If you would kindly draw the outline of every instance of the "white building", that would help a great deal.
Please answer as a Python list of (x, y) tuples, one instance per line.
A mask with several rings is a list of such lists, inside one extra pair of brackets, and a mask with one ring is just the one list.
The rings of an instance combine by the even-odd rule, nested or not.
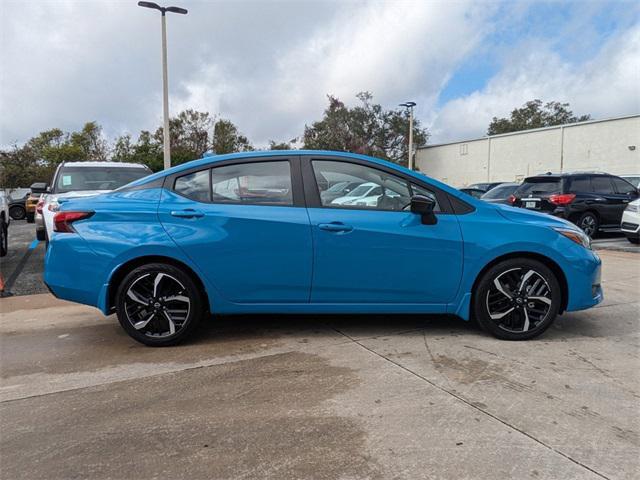
[(614, 174), (640, 174), (640, 114), (610, 119), (589, 121), (510, 133), (451, 143), (431, 145), (418, 149), (416, 156), (416, 164), (420, 171), (432, 177), (458, 187), (478, 182), (495, 181), (519, 181), (528, 176), (547, 172), (578, 171), (602, 171)]

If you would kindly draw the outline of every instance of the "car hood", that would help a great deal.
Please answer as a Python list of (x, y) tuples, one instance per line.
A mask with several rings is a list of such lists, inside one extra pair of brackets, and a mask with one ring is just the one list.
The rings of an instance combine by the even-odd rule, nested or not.
[(58, 194), (49, 194), (47, 197), (47, 201), (57, 201), (60, 203), (69, 199), (73, 198), (77, 198), (94, 196), (106, 193), (112, 192), (112, 190), (97, 190), (93, 191), (85, 191), (69, 192)]
[(574, 224), (566, 220), (546, 214), (515, 207), (494, 203), (489, 206), (497, 210), (499, 214), (508, 220), (518, 223), (529, 224), (534, 224), (549, 227), (562, 227), (574, 230), (578, 230), (578, 227)]

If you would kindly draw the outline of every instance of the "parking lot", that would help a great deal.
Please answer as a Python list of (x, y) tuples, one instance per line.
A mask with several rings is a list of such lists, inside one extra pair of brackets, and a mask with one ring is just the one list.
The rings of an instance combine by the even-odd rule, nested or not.
[(15, 221), (10, 228), (10, 253), (2, 261), (2, 271), (12, 296), (0, 300), (1, 404), (0, 466), (3, 478), (264, 478), (387, 479), (448, 478), (632, 479), (640, 477), (640, 374), (640, 257), (623, 237), (609, 236), (595, 242), (603, 261), (604, 303), (592, 310), (565, 314), (538, 340), (506, 343), (487, 336), (475, 326), (450, 316), (251, 316), (216, 318), (201, 327), (194, 341), (175, 348), (153, 349), (137, 344), (121, 330), (114, 316), (105, 317), (95, 309), (53, 299), (40, 280), (45, 245), (33, 242), (33, 225)]

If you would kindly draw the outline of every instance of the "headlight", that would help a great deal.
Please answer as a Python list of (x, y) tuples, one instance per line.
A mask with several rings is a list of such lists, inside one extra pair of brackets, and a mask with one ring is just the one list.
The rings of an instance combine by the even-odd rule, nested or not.
[(626, 208), (626, 211), (634, 213), (638, 213), (640, 210), (640, 204), (628, 204)]
[(588, 249), (591, 249), (591, 240), (585, 233), (580, 230), (564, 228), (560, 227), (552, 227), (555, 231), (576, 243)]

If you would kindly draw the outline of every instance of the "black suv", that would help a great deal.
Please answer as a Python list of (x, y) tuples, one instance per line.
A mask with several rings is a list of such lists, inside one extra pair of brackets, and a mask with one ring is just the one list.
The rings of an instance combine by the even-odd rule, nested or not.
[(638, 197), (638, 190), (624, 179), (603, 173), (576, 172), (578, 173), (547, 174), (526, 178), (510, 199), (511, 205), (551, 214), (571, 221), (579, 226), (590, 238), (599, 230), (619, 231), (622, 214), (628, 203)]

